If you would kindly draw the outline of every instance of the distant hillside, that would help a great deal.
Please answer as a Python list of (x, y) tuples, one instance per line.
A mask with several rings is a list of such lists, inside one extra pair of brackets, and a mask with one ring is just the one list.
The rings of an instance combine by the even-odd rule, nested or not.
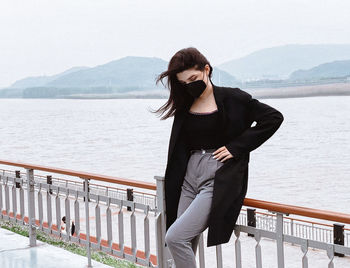
[[(214, 67), (212, 80), (215, 85), (222, 86), (240, 87), (244, 89), (265, 88), (275, 88), (279, 90), (284, 87), (290, 87), (342, 83), (350, 83), (350, 45), (287, 45), (283, 46), (263, 49), (242, 58), (224, 63)], [(74, 67), (61, 73), (50, 76), (29, 77), (16, 81), (11, 87), (0, 90), (0, 98), (92, 98), (98, 96), (102, 98), (145, 97), (164, 97), (168, 92), (161, 83), (155, 84), (157, 76), (167, 69), (169, 63), (161, 58), (153, 57), (146, 57), (128, 56), (93, 67)], [(167, 83), (166, 78), (162, 82)]]
[[(9, 88), (0, 90), (0, 97), (6, 97), (45, 98), (52, 98), (61, 96), (89, 94), (123, 94), (132, 91), (147, 91), (157, 89), (165, 90), (161, 83), (155, 84), (157, 76), (167, 69), (168, 62), (156, 57), (144, 57), (128, 56), (123, 58), (109, 62), (105, 64), (90, 68), (86, 67), (78, 67), (70, 69), (62, 73), (51, 76), (25, 78), (16, 82)], [(212, 80), (219, 85), (228, 86), (240, 86), (239, 82), (231, 75), (226, 72), (214, 67)], [(166, 78), (162, 81), (166, 84)]]
[(246, 56), (233, 60), (231, 60), (217, 66), (219, 68), (226, 71), (240, 80), (253, 79), (287, 79), (291, 73), (300, 69), (309, 69), (324, 63), (331, 62), (338, 60), (350, 60), (350, 44), (335, 44), (305, 45), (291, 44), (287, 45), (267, 48), (256, 51)]
[(24, 88), (38, 86), (44, 86), (53, 81), (65, 75), (78, 71), (87, 69), (90, 67), (73, 67), (61, 73), (55, 75), (49, 76), (44, 76), (30, 77), (19, 80), (14, 83), (9, 87), (11, 88)]
[(159, 58), (153, 57), (142, 57), (128, 56), (126, 57), (112, 61), (108, 63), (84, 70), (68, 74), (48, 83), (46, 86), (63, 87), (96, 87), (107, 86), (111, 87), (115, 86), (120, 87), (129, 87), (133, 86), (138, 87), (154, 87), (156, 75), (164, 70), (167, 66), (167, 62)]
[[(142, 57), (128, 56), (105, 64), (90, 68), (86, 67), (74, 67), (62, 73), (51, 76), (31, 77), (20, 80), (14, 83), (11, 87), (16, 88), (42, 87), (71, 88), (80, 88), (107, 87), (111, 88), (116, 87), (124, 87), (147, 88), (154, 87), (156, 77), (167, 68), (168, 62), (156, 57)], [(220, 84), (225, 85), (237, 84), (237, 80), (231, 75), (224, 71), (214, 68), (213, 75), (213, 79), (217, 79)]]
[(240, 81), (236, 79), (236, 78), (225, 71), (222, 70), (216, 67), (213, 67), (212, 78), (213, 83), (219, 86), (230, 86), (232, 87), (241, 86), (241, 85)]
[(308, 70), (299, 70), (294, 72), (290, 75), (290, 79), (295, 80), (303, 80), (320, 79), (324, 78), (345, 77), (350, 76), (350, 60), (346, 60), (344, 61), (335, 61), (327, 63), (325, 63), (315, 67)]

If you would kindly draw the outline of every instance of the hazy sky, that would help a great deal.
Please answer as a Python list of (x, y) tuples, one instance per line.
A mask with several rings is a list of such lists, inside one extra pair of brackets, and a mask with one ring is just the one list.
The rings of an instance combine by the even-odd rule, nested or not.
[(158, 0), (154, 1), (138, 0), (121, 1), (117, 0), (22, 0), (2, 0), (0, 4), (0, 87), (8, 86), (17, 80), (29, 76), (50, 75), (58, 73), (74, 66), (96, 66), (128, 55), (137, 56), (156, 56), (168, 61), (175, 52), (184, 47), (193, 46), (198, 48), (214, 66), (229, 60), (241, 57), (263, 48), (288, 44), (350, 43), (350, 1), (346, 0), (244, 0), (240, 1), (178, 0), (174, 1)]

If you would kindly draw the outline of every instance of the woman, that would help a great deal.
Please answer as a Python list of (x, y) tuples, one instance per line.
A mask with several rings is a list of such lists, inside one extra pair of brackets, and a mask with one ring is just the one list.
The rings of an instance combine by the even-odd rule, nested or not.
[[(155, 112), (164, 112), (169, 109), (167, 113), (162, 119), (174, 116), (168, 151), (168, 156), (165, 177), (166, 246), (168, 246), (177, 268), (189, 268), (196, 267), (195, 255), (200, 234), (209, 226), (207, 246), (211, 246), (228, 242), (235, 226), (247, 189), (249, 153), (258, 147), (276, 132), (283, 120), (283, 115), (277, 110), (255, 99), (248, 93), (238, 88), (220, 87), (213, 84), (211, 78), (213, 69), (209, 62), (196, 48), (190, 47), (178, 51), (171, 59), (168, 66), (168, 70), (159, 75), (157, 83), (167, 76), (170, 93), (168, 101)], [(255, 120), (257, 125), (251, 126)]]

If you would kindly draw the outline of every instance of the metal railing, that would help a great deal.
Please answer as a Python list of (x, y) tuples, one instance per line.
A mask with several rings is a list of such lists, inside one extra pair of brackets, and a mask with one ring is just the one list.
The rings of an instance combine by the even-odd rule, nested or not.
[[(250, 213), (240, 213), (234, 230), (235, 238), (235, 268), (242, 268), (241, 242), (240, 237), (241, 233), (246, 233), (251, 236), (256, 240), (255, 251), (256, 268), (262, 268), (262, 254), (260, 242), (263, 237), (271, 239), (276, 241), (277, 251), (277, 263), (279, 268), (285, 268), (284, 244), (289, 243), (300, 246), (301, 250), (303, 254), (301, 262), (303, 268), (308, 268), (308, 259), (307, 255), (309, 248), (325, 250), (329, 259), (328, 268), (334, 268), (334, 256), (350, 256), (350, 246), (348, 242), (346, 247), (344, 244), (344, 224), (350, 224), (350, 214), (338, 213), (330, 211), (301, 207), (245, 198), (243, 206), (264, 209), (274, 213), (274, 215), (264, 213), (264, 217), (256, 216), (255, 210), (250, 209)], [(156, 254), (163, 257), (159, 258), (161, 267), (172, 267), (173, 263), (169, 250), (165, 245), (165, 214), (163, 210), (165, 206), (164, 191), (164, 177), (159, 176), (155, 176), (157, 183), (158, 208), (162, 211), (157, 218), (157, 225), (162, 230), (158, 230), (159, 244), (164, 245)], [(289, 214), (335, 222), (334, 229), (338, 234), (333, 234), (334, 241), (327, 240), (324, 236), (309, 235), (299, 231), (306, 228), (306, 221), (291, 218), (284, 216)], [(205, 267), (204, 241), (202, 232), (198, 244), (199, 260), (199, 268)], [(216, 245), (216, 260), (217, 268), (223, 268), (222, 245)], [(322, 225), (322, 223), (315, 223), (309, 221), (311, 230), (321, 230), (316, 224)], [(329, 232), (329, 230), (324, 229), (320, 233)], [(259, 223), (256, 227), (256, 221), (257, 217)], [(248, 218), (254, 218), (253, 222)], [(349, 232), (346, 235), (348, 241)]]
[[(0, 219), (10, 220), (28, 226), (30, 246), (36, 246), (36, 230), (39, 229), (47, 233), (55, 235), (65, 240), (85, 245), (88, 253), (87, 260), (91, 268), (91, 249), (100, 250), (124, 259), (149, 267), (172, 267), (173, 261), (169, 250), (165, 245), (164, 177), (155, 175), (156, 184), (130, 180), (90, 173), (0, 160), (0, 164), (25, 168), (25, 176), (22, 176), (20, 171), (3, 170), (0, 174)], [(303, 268), (308, 267), (307, 249), (314, 248), (325, 250), (329, 259), (328, 267), (334, 267), (334, 256), (350, 256), (350, 230), (346, 228), (344, 224), (350, 224), (350, 215), (328, 211), (288, 205), (246, 198), (243, 205), (248, 209), (242, 208), (234, 231), (235, 237), (235, 267), (242, 268), (242, 258), (240, 234), (245, 233), (256, 241), (255, 249), (256, 267), (262, 267), (261, 238), (268, 238), (276, 241), (277, 257), (278, 268), (284, 268), (284, 243), (290, 243), (301, 248), (303, 255), (301, 260)], [(151, 206), (143, 199), (130, 201), (125, 199), (125, 195), (113, 196), (109, 194), (112, 189), (122, 189), (117, 187), (104, 186), (90, 183), (90, 179), (114, 184), (156, 191), (154, 203), (154, 220), (153, 230), (150, 221)], [(70, 176), (81, 181), (66, 180), (45, 176), (33, 175), (35, 170)], [(203, 268), (205, 264), (204, 243), (203, 234), (201, 234), (198, 246), (199, 258), (199, 267)], [(216, 245), (216, 263), (218, 268), (223, 268), (222, 245)], [(61, 217), (64, 213), (67, 222), (75, 221), (75, 233), (72, 235), (69, 223), (63, 231), (61, 225)], [(331, 224), (289, 217), (290, 214), (300, 217), (316, 219), (333, 222)], [(141, 196), (152, 195), (138, 191)], [(141, 227), (136, 220), (141, 217)], [(261, 209), (269, 212), (260, 212), (255, 209)], [(138, 245), (143, 244), (142, 250)], [(80, 217), (85, 214), (85, 219)]]
[[(89, 183), (89, 189), (91, 193), (102, 195), (124, 200), (128, 200), (128, 190), (130, 190), (132, 197), (131, 199), (139, 203), (150, 206), (150, 211), (156, 213), (156, 195), (151, 193), (147, 193), (135, 190), (131, 188), (126, 189), (110, 186), (98, 184)], [(34, 174), (34, 180), (39, 181), (43, 183), (49, 181), (50, 181), (50, 184), (62, 187), (64, 187), (76, 190), (84, 191), (84, 182), (71, 180), (58, 177), (54, 177), (51, 175), (44, 176), (42, 175)], [(0, 173), (4, 176), (12, 176), (16, 174), (20, 174), (20, 171), (16, 171), (4, 169), (0, 169)]]
[[(30, 246), (36, 246), (36, 230), (39, 229), (45, 232), (59, 237), (65, 240), (77, 243), (86, 246), (88, 267), (91, 267), (91, 249), (97, 249), (129, 261), (149, 267), (157, 267), (156, 256), (151, 254), (151, 234), (149, 218), (151, 209), (149, 205), (113, 197), (93, 191), (88, 182), (92, 179), (116, 184), (155, 190), (155, 184), (117, 178), (90, 173), (19, 163), (0, 161), (0, 164), (15, 166), (25, 168), (25, 177), (18, 172), (0, 174), (0, 219), (8, 220), (28, 226)], [(82, 188), (72, 183), (66, 183), (62, 185), (49, 182), (34, 175), (34, 170), (38, 170), (71, 176), (82, 180), (84, 184)], [(141, 227), (144, 244), (142, 248), (136, 243), (141, 238), (136, 236)], [(136, 215), (142, 218), (142, 226), (136, 226)], [(66, 216), (66, 229), (62, 230), (62, 216)], [(75, 234), (71, 233), (71, 223), (73, 219), (75, 226)], [(103, 240), (102, 230), (107, 231)], [(105, 215), (105, 221), (102, 221), (103, 211)], [(85, 213), (85, 219), (79, 218)], [(130, 247), (125, 244), (129, 242)], [(115, 219), (118, 224), (114, 224)]]

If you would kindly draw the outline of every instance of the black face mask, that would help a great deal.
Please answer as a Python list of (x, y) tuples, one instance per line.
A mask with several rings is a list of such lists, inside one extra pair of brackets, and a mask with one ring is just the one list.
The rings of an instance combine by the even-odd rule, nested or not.
[[(207, 86), (207, 84), (201, 79), (202, 80), (197, 80), (187, 84), (185, 84), (185, 87), (188, 93), (194, 97), (196, 98), (200, 96), (203, 93)], [(203, 72), (203, 76), (204, 78), (204, 74)]]

